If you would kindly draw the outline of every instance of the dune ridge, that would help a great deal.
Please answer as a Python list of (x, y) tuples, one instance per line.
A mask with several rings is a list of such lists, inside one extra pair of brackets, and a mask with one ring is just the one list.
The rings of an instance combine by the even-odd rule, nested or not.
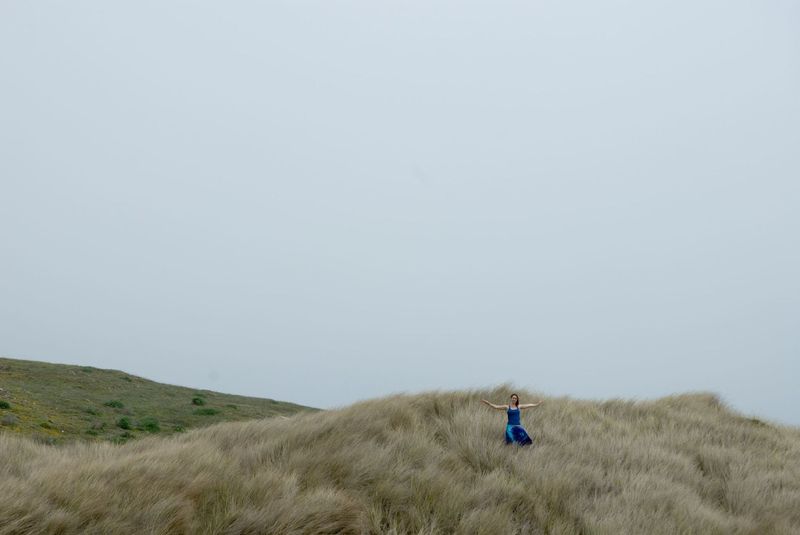
[[(389, 396), (334, 410), (242, 422), (223, 423), (167, 437), (150, 437), (124, 444), (76, 443), (55, 447), (0, 433), (0, 535), (40, 533), (79, 534), (377, 534), (611, 534), (628, 533), (741, 534), (800, 534), (800, 430), (746, 418), (728, 409), (715, 395), (702, 393), (676, 395), (652, 401), (587, 401), (546, 397), (544, 406), (524, 412), (522, 421), (536, 442), (529, 448), (503, 444), (504, 414), (480, 405), (480, 399), (505, 400), (513, 385), (502, 385), (488, 389)], [(522, 402), (537, 400), (540, 395), (521, 390)]]

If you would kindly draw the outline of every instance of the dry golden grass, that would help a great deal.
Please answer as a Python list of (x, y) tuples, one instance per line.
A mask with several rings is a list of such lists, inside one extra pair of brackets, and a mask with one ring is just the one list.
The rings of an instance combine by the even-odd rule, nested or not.
[[(523, 413), (523, 422), (535, 440), (535, 447), (523, 448), (503, 444), (504, 415), (478, 403), (483, 396), (503, 402), (512, 388), (505, 385), (491, 390), (398, 396), (362, 402), (343, 409), (248, 422), (226, 423), (170, 437), (153, 437), (122, 445), (95, 443), (51, 447), (13, 436), (0, 435), (0, 534), (307, 534), (311, 533), (616, 534), (743, 534), (800, 533), (800, 430), (747, 419), (728, 410), (708, 394), (674, 396), (651, 402), (608, 401), (592, 402), (558, 398)], [(523, 402), (539, 397), (522, 391)]]

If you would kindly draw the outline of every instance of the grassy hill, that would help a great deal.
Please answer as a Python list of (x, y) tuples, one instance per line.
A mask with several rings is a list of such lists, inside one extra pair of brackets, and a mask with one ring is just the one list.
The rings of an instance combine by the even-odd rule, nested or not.
[(0, 358), (0, 434), (13, 433), (32, 437), (41, 442), (60, 442), (73, 439), (108, 440), (120, 442), (150, 434), (166, 435), (225, 421), (254, 419), (277, 415), (289, 415), (310, 408), (274, 400), (239, 396), (162, 384), (119, 371), (89, 367)]
[[(220, 424), (168, 437), (150, 437), (124, 444), (75, 443), (60, 447), (47, 446), (7, 434), (0, 435), (0, 535), (31, 533), (150, 534), (492, 534), (800, 534), (800, 429), (772, 425), (734, 413), (709, 394), (680, 395), (647, 402), (546, 399), (544, 406), (524, 412), (522, 420), (536, 441), (533, 447), (504, 446), (504, 415), (478, 403), (482, 397), (504, 402), (511, 389), (506, 385), (492, 390), (401, 395), (362, 402), (340, 410), (298, 413), (289, 418)], [(522, 403), (539, 397), (522, 390)]]

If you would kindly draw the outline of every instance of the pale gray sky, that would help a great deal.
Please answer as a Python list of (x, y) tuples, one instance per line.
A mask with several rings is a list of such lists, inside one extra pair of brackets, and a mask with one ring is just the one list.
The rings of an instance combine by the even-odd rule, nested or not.
[(456, 1), (148, 1), (144, 2), (0, 0), (0, 355), (114, 368), (166, 382), (330, 407), (398, 391), (471, 387), (509, 381), (554, 395), (646, 398), (693, 390), (714, 390), (739, 411), (800, 425), (800, 247), (800, 2), (787, 1)]

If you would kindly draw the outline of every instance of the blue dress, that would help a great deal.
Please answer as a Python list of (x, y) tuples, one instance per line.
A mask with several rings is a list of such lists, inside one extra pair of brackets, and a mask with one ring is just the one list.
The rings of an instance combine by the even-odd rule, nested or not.
[(520, 408), (512, 409), (510, 406), (507, 410), (508, 420), (505, 433), (505, 440), (507, 444), (516, 443), (523, 446), (532, 444), (532, 440), (522, 426), (520, 420)]

